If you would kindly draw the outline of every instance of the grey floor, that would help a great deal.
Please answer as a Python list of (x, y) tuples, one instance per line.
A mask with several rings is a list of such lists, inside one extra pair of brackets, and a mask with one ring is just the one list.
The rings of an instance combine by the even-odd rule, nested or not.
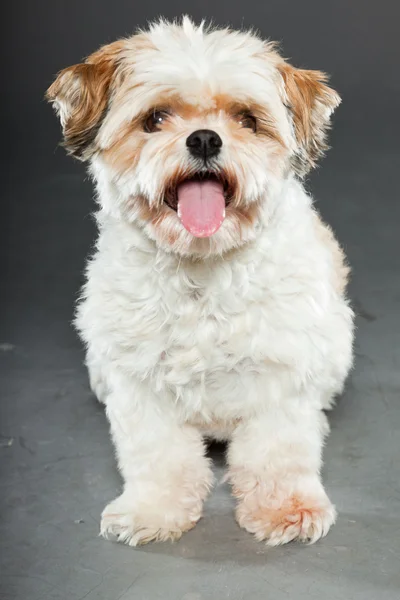
[[(81, 168), (45, 144), (33, 152), (19, 149), (17, 157), (4, 163), (9, 181), (6, 192), (9, 207), (7, 244), (9, 251), (2, 297), (0, 363), (2, 380), (0, 458), (1, 462), (0, 597), (7, 600), (218, 600), (226, 597), (235, 600), (321, 600), (394, 600), (400, 598), (400, 406), (399, 402), (400, 326), (399, 232), (400, 204), (394, 182), (398, 174), (397, 141), (339, 114), (331, 153), (309, 182), (323, 214), (334, 227), (345, 247), (354, 270), (350, 293), (357, 311), (357, 361), (345, 393), (331, 417), (332, 432), (325, 451), (324, 480), (341, 516), (328, 537), (313, 546), (290, 545), (270, 550), (235, 525), (228, 486), (219, 482), (206, 505), (205, 514), (198, 526), (175, 544), (150, 545), (136, 550), (108, 542), (98, 537), (100, 511), (120, 488), (104, 412), (91, 395), (82, 363), (82, 351), (70, 324), (76, 294), (80, 284), (83, 262), (93, 240), (91, 188)], [(224, 473), (223, 448), (211, 448), (219, 481)]]

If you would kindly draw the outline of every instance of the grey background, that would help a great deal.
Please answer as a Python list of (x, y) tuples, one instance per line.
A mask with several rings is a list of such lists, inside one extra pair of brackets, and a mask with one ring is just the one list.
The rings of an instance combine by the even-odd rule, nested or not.
[[(341, 0), (333, 2), (298, 0), (177, 1), (140, 3), (120, 0), (14, 1), (3, 19), (3, 54), (1, 108), (2, 164), (0, 362), (1, 390), (0, 416), (1, 514), (0, 598), (7, 600), (168, 600), (195, 600), (229, 598), (234, 600), (295, 599), (395, 600), (400, 597), (400, 471), (399, 462), (400, 424), (399, 395), (400, 332), (399, 227), (399, 56), (398, 31), (400, 4), (397, 0)], [(94, 240), (92, 189), (82, 166), (56, 151), (60, 128), (42, 97), (56, 71), (79, 60), (102, 44), (129, 33), (157, 15), (178, 16), (184, 11), (196, 18), (213, 17), (216, 23), (258, 28), (264, 36), (281, 41), (285, 54), (298, 66), (327, 70), (343, 98), (331, 137), (332, 151), (307, 183), (324, 217), (332, 224), (348, 255), (354, 273), (349, 292), (357, 312), (356, 366), (344, 395), (331, 417), (332, 433), (326, 446), (324, 476), (329, 493), (339, 510), (340, 519), (327, 538), (313, 546), (292, 545), (270, 550), (234, 525), (229, 488), (220, 482), (206, 505), (204, 519), (177, 544), (152, 545), (136, 550), (107, 542), (97, 537), (100, 511), (120, 488), (103, 411), (89, 392), (81, 347), (70, 325), (84, 262)], [(212, 448), (218, 478), (223, 476), (223, 447)]]

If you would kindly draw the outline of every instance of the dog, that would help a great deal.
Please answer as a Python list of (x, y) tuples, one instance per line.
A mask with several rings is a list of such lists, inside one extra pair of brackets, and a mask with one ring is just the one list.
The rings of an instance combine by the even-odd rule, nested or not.
[(88, 262), (85, 283), (77, 308), (76, 325), (87, 350), (87, 364), (92, 390), (104, 405), (124, 485), (123, 492), (103, 510), (100, 534), (133, 546), (151, 541), (175, 540), (195, 526), (202, 514), (202, 505), (214, 482), (205, 444), (208, 438), (228, 441), (226, 478), (237, 501), (236, 518), (240, 526), (271, 546), (295, 540), (313, 542), (326, 535), (336, 518), (336, 510), (326, 494), (320, 476), (323, 443), (329, 428), (325, 413), (340, 393), (352, 364), (353, 314), (345, 293), (349, 271), (343, 252), (329, 226), (321, 220), (302, 181), (324, 153), (331, 115), (341, 100), (322, 72), (295, 68), (280, 56), (275, 44), (261, 40), (255, 33), (195, 25), (188, 16), (177, 22), (158, 21), (130, 37), (104, 46), (84, 61), (61, 71), (46, 93), (61, 121), (66, 152), (87, 164), (97, 190), (99, 236), (94, 254)]

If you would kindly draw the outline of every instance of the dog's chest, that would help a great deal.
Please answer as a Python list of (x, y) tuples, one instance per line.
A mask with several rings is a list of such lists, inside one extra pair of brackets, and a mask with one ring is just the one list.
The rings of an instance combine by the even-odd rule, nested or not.
[[(108, 332), (107, 352), (115, 358), (124, 370), (148, 385), (156, 395), (180, 404), (188, 418), (197, 414), (234, 419), (242, 417), (244, 404), (250, 408), (251, 402), (242, 399), (256, 398), (267, 393), (266, 385), (275, 386), (277, 378), (286, 380), (285, 366), (294, 361), (291, 352), (300, 330), (307, 326), (304, 317), (300, 319), (302, 296), (293, 285), (293, 278), (284, 273), (281, 266), (252, 253), (252, 257), (241, 256), (241, 261), (221, 261), (215, 264), (201, 263), (189, 267), (177, 264), (155, 264), (138, 260), (112, 272), (106, 290), (101, 288), (100, 296), (103, 309), (99, 340), (104, 344), (104, 331)], [(93, 313), (87, 306), (87, 320), (91, 322)]]
[(265, 289), (265, 275), (261, 278), (252, 265), (229, 264), (216, 266), (213, 271), (199, 266), (189, 272), (182, 270), (147, 279), (145, 301), (136, 304), (138, 312), (134, 311), (131, 327), (128, 319), (125, 325), (126, 345), (131, 344), (130, 365), (137, 375), (149, 381), (157, 393), (170, 392), (172, 397), (203, 406), (205, 399), (215, 403), (215, 397), (229, 396), (231, 404), (234, 396), (238, 396), (238, 403), (253, 384), (257, 374), (265, 371), (266, 353), (265, 325), (268, 321), (266, 307), (273, 304)]

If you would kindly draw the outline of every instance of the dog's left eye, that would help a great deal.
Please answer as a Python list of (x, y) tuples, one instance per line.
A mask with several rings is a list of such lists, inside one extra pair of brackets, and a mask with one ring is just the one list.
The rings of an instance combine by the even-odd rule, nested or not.
[(152, 133), (160, 130), (161, 126), (163, 125), (170, 115), (167, 111), (158, 111), (154, 110), (151, 114), (146, 117), (144, 124), (144, 130), (149, 133)]
[(257, 130), (257, 121), (255, 117), (251, 114), (247, 113), (242, 113), (238, 115), (237, 116), (237, 120), (238, 122), (242, 127), (251, 129), (255, 133)]

